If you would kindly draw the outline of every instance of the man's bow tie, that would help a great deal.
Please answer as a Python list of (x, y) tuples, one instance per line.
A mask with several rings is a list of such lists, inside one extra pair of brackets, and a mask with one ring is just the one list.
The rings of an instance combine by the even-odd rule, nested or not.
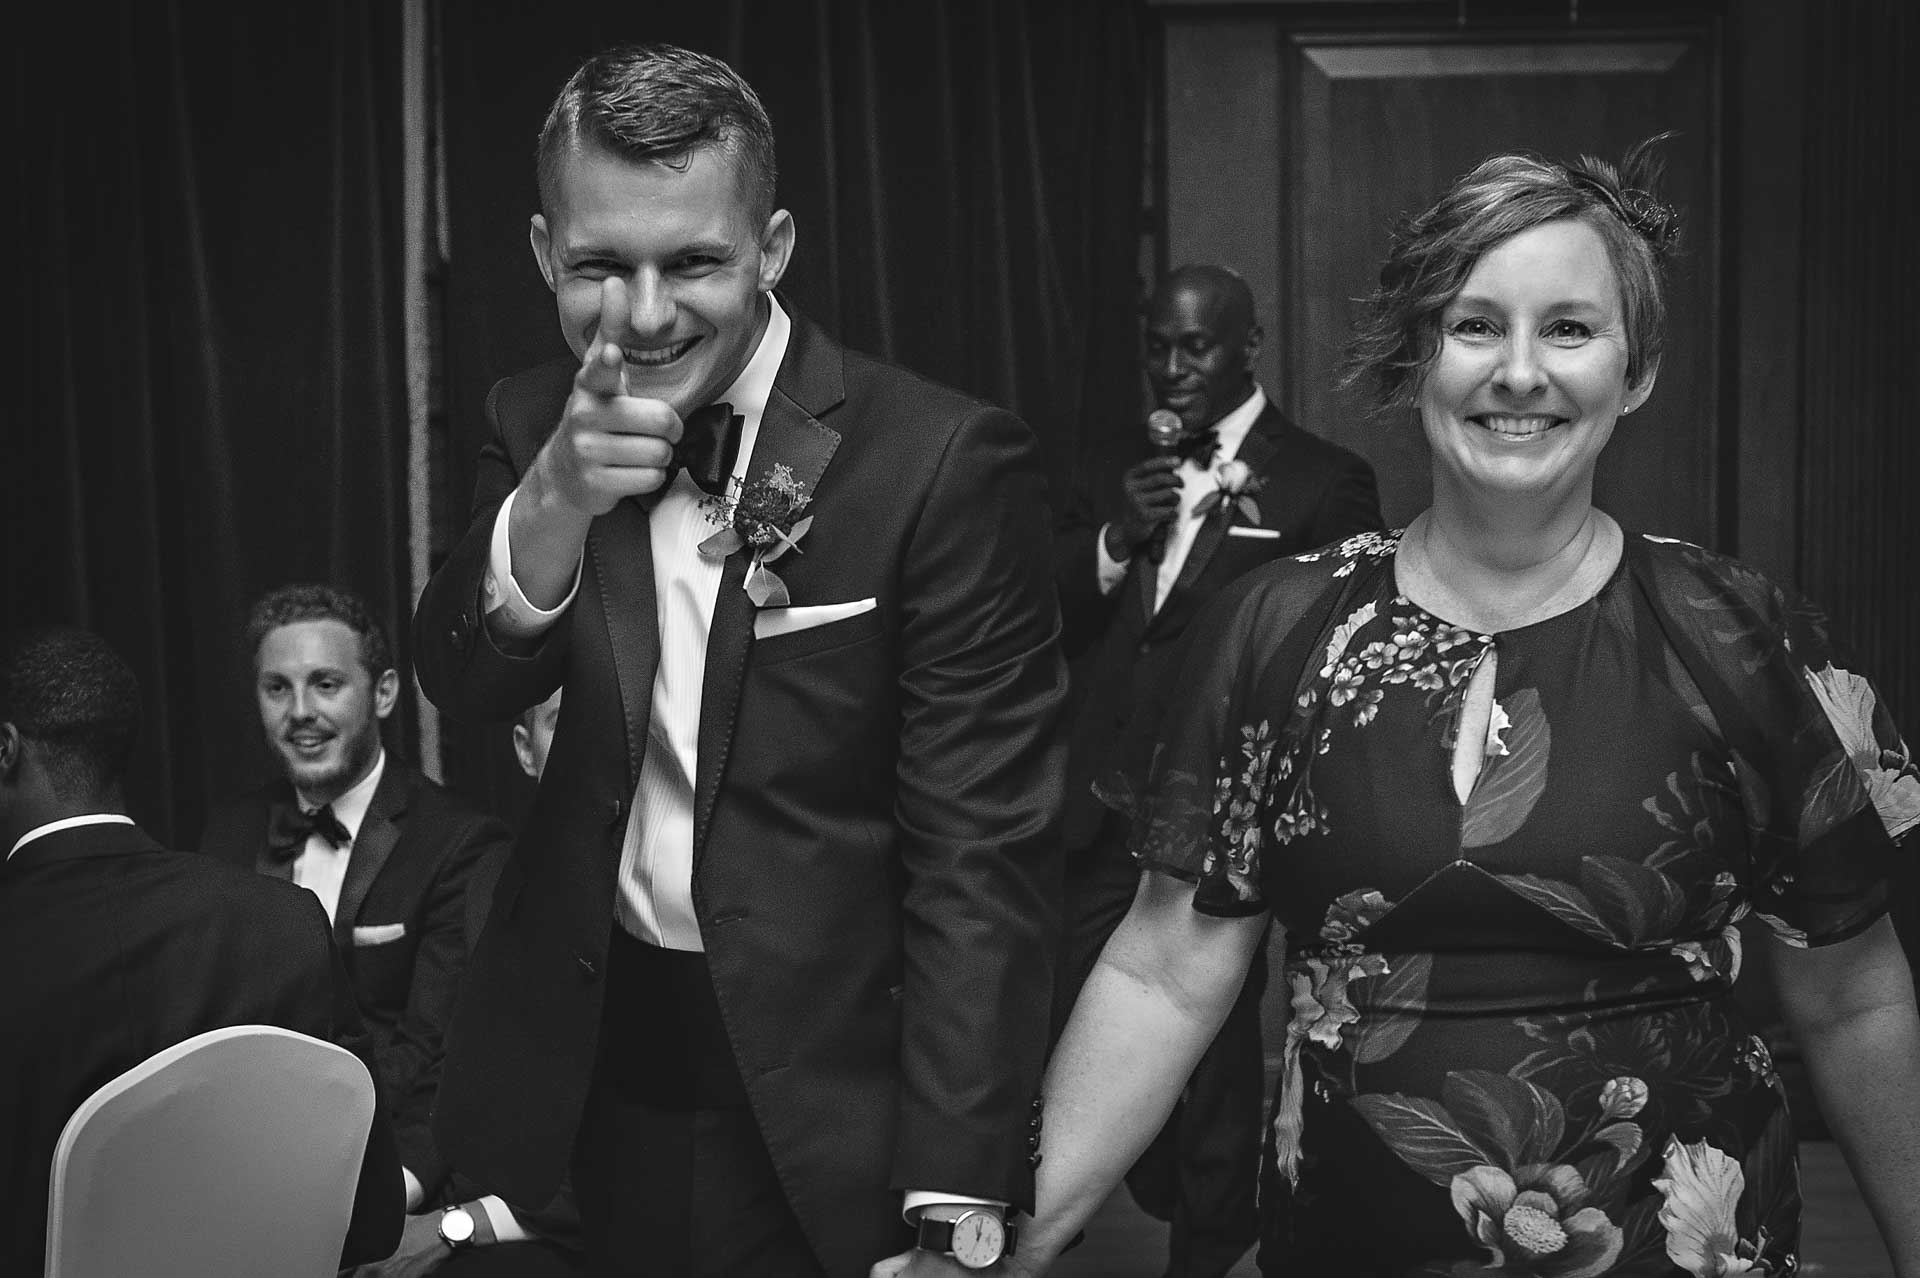
[(334, 813), (330, 805), (324, 805), (312, 813), (303, 812), (295, 801), (275, 803), (269, 827), (268, 848), (275, 861), (290, 861), (302, 854), (309, 836), (317, 832), (333, 847), (338, 848), (351, 842), (350, 834)]
[(1218, 431), (1215, 425), (1201, 430), (1183, 434), (1175, 447), (1176, 454), (1184, 461), (1192, 461), (1203, 470), (1210, 464), (1218, 446)]
[(723, 496), (738, 456), (743, 417), (733, 412), (729, 403), (717, 402), (699, 408), (685, 418), (682, 440), (675, 446), (673, 461), (668, 471), (668, 484), (676, 472), (682, 468), (699, 488), (712, 496)]

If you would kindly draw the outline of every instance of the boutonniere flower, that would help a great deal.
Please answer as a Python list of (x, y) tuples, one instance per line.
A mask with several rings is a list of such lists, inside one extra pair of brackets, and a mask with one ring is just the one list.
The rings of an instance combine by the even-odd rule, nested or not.
[(1214, 470), (1216, 489), (1202, 498), (1195, 507), (1195, 517), (1205, 518), (1222, 509), (1236, 512), (1251, 524), (1259, 524), (1262, 518), (1260, 509), (1252, 496), (1264, 488), (1265, 480), (1254, 475), (1246, 463), (1236, 458), (1222, 462)]
[(726, 496), (709, 496), (700, 504), (710, 521), (722, 528), (699, 544), (700, 553), (722, 558), (750, 545), (753, 551), (743, 587), (756, 607), (787, 607), (792, 602), (786, 585), (769, 566), (790, 550), (800, 554), (798, 543), (811, 526), (813, 516), (803, 514), (812, 499), (806, 484), (795, 477), (790, 466), (776, 462), (769, 473), (742, 486), (738, 480), (730, 481)]

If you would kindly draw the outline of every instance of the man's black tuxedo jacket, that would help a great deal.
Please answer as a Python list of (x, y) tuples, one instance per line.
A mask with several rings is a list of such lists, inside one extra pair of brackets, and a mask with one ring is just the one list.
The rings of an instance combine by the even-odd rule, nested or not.
[[(202, 856), (166, 851), (133, 825), (80, 826), (42, 836), (18, 850), (0, 869), (0, 1019), (8, 1029), (0, 1038), (0, 1274), (42, 1273), (51, 1164), (67, 1118), (100, 1086), (167, 1047), (209, 1030), (241, 1024), (269, 1024), (339, 1043), (372, 1062), (359, 1016), (329, 940), (325, 915), (311, 893), (212, 863)], [(400, 1163), (389, 1121), (375, 1115), (342, 1264), (384, 1259), (398, 1243), (402, 1223)]]
[[(814, 486), (805, 539), (775, 565), (797, 607), (876, 600), (870, 612), (756, 640), (742, 552), (728, 557), (707, 647), (695, 785), (693, 899), (721, 1013), (755, 1114), (798, 1219), (828, 1273), (857, 1273), (904, 1243), (897, 1190), (920, 1188), (1029, 1204), (1062, 870), (1051, 826), (1060, 795), (1055, 725), (1064, 694), (1043, 477), (1033, 437), (1019, 419), (836, 344), (799, 314), (753, 449), (748, 481), (783, 461)], [(516, 1201), (546, 1201), (565, 1166), (592, 1075), (622, 841), (648, 727), (659, 640), (645, 505), (628, 499), (592, 523), (575, 602), (530, 656), (503, 653), (482, 622), (481, 593), (496, 512), (559, 419), (576, 365), (561, 360), (498, 383), (488, 400), (495, 438), (481, 453), (473, 527), (424, 592), (414, 627), (421, 686), (458, 720), (503, 720), (566, 684), (556, 736), (528, 821), (502, 874), (452, 1035), (436, 1130), (455, 1163)]]
[(1264, 484), (1253, 496), (1261, 515), (1258, 527), (1278, 533), (1275, 538), (1233, 532), (1257, 526), (1225, 506), (1206, 519), (1164, 604), (1152, 615), (1146, 588), (1158, 566), (1136, 554), (1121, 585), (1105, 596), (1098, 589), (1096, 546), (1103, 524), (1121, 516), (1121, 485), (1113, 481), (1092, 498), (1080, 497), (1063, 522), (1055, 543), (1055, 569), (1072, 677), (1066, 807), (1060, 836), (1068, 850), (1090, 847), (1098, 839), (1105, 811), (1090, 786), (1118, 761), (1117, 750), (1130, 731), (1150, 730), (1176, 686), (1192, 619), (1222, 587), (1255, 566), (1382, 526), (1373, 471), (1362, 457), (1295, 426), (1269, 402), (1256, 419), (1235, 454)]
[[(429, 1118), (440, 1075), (444, 1043), (467, 958), (466, 889), (474, 864), (489, 851), (500, 854), (509, 836), (503, 826), (402, 765), (389, 752), (385, 770), (354, 840), (332, 931), (373, 1044), (383, 1098), (391, 1109), (404, 1161), (431, 1197), (448, 1168), (432, 1137)], [(272, 804), (293, 799), (290, 783), (280, 780), (218, 807), (210, 816), (200, 850), (232, 865), (283, 879), (291, 878), (292, 863), (277, 861), (266, 851)], [(397, 924), (403, 931), (396, 939), (372, 941), (391, 930)]]

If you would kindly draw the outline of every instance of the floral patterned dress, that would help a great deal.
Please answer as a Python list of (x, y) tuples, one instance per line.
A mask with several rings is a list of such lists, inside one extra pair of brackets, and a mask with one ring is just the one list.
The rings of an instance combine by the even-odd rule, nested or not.
[[(1729, 997), (1742, 955), (1737, 921), (1750, 912), (1792, 945), (1820, 945), (1853, 936), (1884, 913), (1902, 836), (1920, 821), (1920, 776), (1866, 680), (1834, 666), (1821, 615), (1739, 564), (1686, 544), (1631, 536), (1619, 569), (1594, 599), (1556, 617), (1493, 636), (1464, 630), (1409, 603), (1393, 581), (1394, 535), (1368, 534), (1256, 573), (1206, 620), (1187, 673), (1194, 695), (1151, 744), (1152, 759), (1106, 794), (1135, 817), (1135, 854), (1147, 865), (1196, 882), (1195, 908), (1228, 916), (1271, 911), (1285, 928), (1292, 1012), (1263, 1178), (1262, 1270), (1279, 1274), (1540, 1275), (1544, 1278), (1794, 1272), (1800, 1205), (1793, 1135), (1768, 1050)], [(1452, 785), (1453, 731), (1473, 670), (1496, 649), (1495, 702), (1480, 773), (1463, 803)]]

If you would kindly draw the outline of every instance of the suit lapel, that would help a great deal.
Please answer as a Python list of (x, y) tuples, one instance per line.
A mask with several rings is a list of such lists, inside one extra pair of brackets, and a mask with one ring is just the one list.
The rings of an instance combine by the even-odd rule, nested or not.
[(622, 800), (634, 793), (648, 737), (653, 690), (659, 655), (659, 617), (652, 567), (649, 507), (638, 499), (622, 501), (591, 526), (587, 544), (592, 576), (607, 627), (626, 734), (627, 764)]
[[(727, 761), (752, 637), (755, 609), (743, 585), (753, 550), (749, 546), (733, 553), (726, 561), (707, 646), (701, 700), (694, 802), (693, 851), (696, 867), (706, 845), (712, 814)], [(775, 465), (786, 467), (806, 492), (813, 495), (840, 442), (840, 434), (826, 427), (781, 387), (791, 382), (789, 368), (826, 358), (824, 353), (805, 340), (814, 335), (801, 333), (803, 321), (795, 314), (789, 354), (762, 416), (745, 479), (746, 489), (772, 476)]]
[[(1168, 597), (1169, 605), (1176, 596), (1192, 590), (1226, 537), (1227, 530), (1234, 522), (1234, 511), (1223, 504), (1204, 519)], [(1262, 476), (1277, 451), (1267, 433), (1268, 417), (1274, 410), (1268, 404), (1243, 438), (1234, 459), (1244, 462), (1253, 474)], [(1272, 512), (1262, 508), (1262, 524), (1273, 524)]]
[(400, 832), (398, 822), (407, 808), (408, 772), (389, 754), (381, 780), (355, 835), (334, 918), (335, 941), (342, 946), (350, 945), (353, 925), (373, 883), (389, 859)]

